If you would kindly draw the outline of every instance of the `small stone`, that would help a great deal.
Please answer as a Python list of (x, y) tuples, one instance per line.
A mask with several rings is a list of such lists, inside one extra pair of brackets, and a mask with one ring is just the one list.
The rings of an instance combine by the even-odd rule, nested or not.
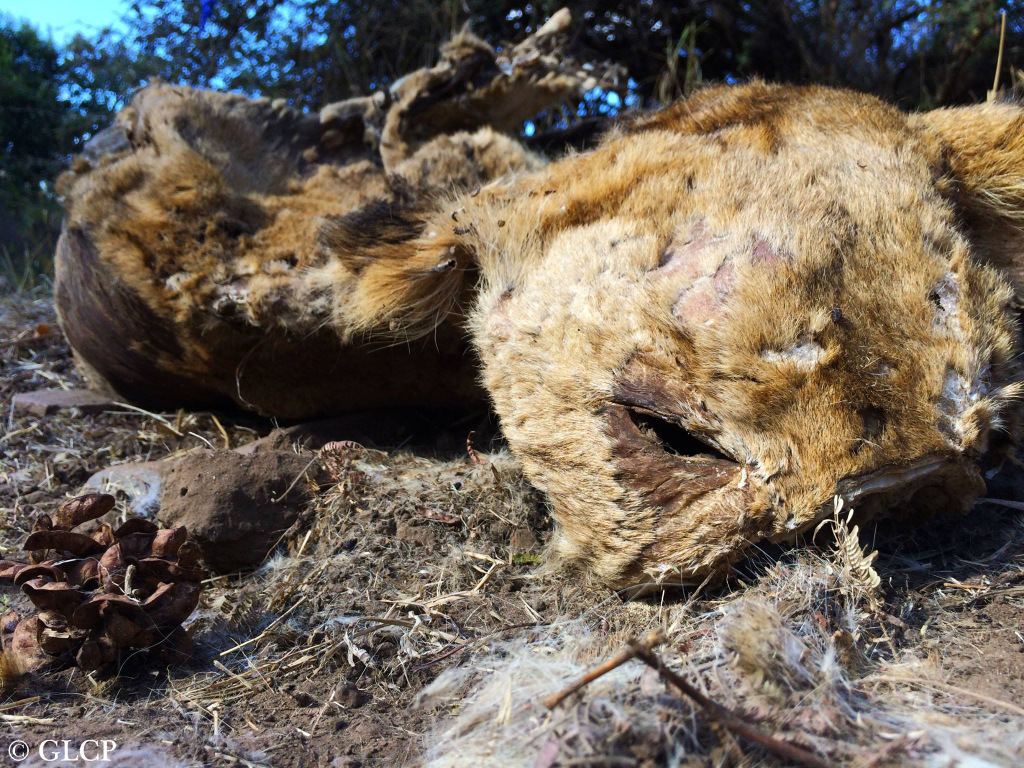
[(214, 571), (222, 573), (258, 566), (296, 520), (310, 493), (308, 478), (315, 477), (318, 468), (310, 464), (309, 458), (287, 451), (269, 451), (243, 455), (235, 452), (207, 450), (177, 459), (164, 476), (160, 493), (159, 521), (169, 527), (184, 525), (201, 548), (204, 561)]
[(82, 389), (47, 389), (17, 394), (12, 398), (12, 405), (15, 415), (24, 415), (44, 417), (61, 410), (73, 408), (84, 414), (93, 414), (109, 410), (116, 405), (110, 397), (90, 390)]

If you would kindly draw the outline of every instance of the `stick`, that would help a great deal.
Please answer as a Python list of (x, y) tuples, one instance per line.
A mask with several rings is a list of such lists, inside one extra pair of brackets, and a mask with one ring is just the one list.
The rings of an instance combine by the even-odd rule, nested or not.
[(224, 442), (224, 449), (228, 451), (231, 447), (230, 439), (228, 434), (223, 426), (214, 413), (210, 413), (210, 417), (221, 435)]
[(649, 652), (651, 648), (666, 642), (665, 634), (659, 630), (650, 632), (641, 642), (632, 641), (629, 648), (624, 649), (607, 661), (587, 673), (564, 689), (543, 699), (542, 704), (549, 709), (553, 709), (564, 700), (590, 683), (638, 656), (637, 648), (642, 647)]
[(861, 679), (858, 684), (874, 682), (885, 682), (895, 684), (903, 683), (920, 687), (927, 688), (950, 695), (956, 694), (969, 697), (1008, 711), (1018, 716), (1024, 716), (1024, 709), (1012, 703), (956, 686), (944, 682), (902, 677), (894, 675), (876, 674)]
[(987, 94), (987, 100), (991, 101), (995, 99), (997, 94), (1001, 71), (1001, 65), (1003, 57), (1007, 16), (1006, 11), (1002, 11), (1001, 24), (997, 62), (992, 90)]
[[(738, 714), (709, 698), (679, 675), (663, 665), (659, 657), (643, 642), (631, 641), (632, 654), (657, 671), (660, 676), (692, 699), (713, 719), (731, 731), (765, 748), (777, 756), (794, 763), (815, 768), (830, 768), (830, 763), (802, 748), (768, 735), (743, 720)], [(664, 642), (664, 634), (660, 638)]]
[(467, 453), (474, 464), (481, 466), (486, 466), (487, 462), (481, 460), (472, 445), (472, 440), (475, 435), (475, 431), (470, 431), (466, 439), (466, 445)]

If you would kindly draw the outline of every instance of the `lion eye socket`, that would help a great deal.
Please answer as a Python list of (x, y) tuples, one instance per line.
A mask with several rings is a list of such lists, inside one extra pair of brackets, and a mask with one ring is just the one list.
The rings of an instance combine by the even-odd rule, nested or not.
[(649, 412), (628, 408), (629, 416), (639, 431), (648, 439), (659, 444), (667, 452), (682, 457), (700, 457), (734, 462), (736, 460), (703, 441), (681, 426)]

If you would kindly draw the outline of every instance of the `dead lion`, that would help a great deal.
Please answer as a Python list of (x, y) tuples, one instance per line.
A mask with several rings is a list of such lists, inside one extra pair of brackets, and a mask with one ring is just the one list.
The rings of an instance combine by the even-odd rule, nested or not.
[[(456, 121), (414, 138), (402, 126), (414, 97), (387, 106), (367, 99), (319, 122), (263, 102), (160, 85), (143, 90), (121, 117), (106, 152), (93, 151), (64, 182), (69, 207), (58, 261), (57, 302), (66, 334), (95, 382), (148, 405), (209, 405), (231, 400), (262, 412), (295, 417), (379, 404), (441, 404), (481, 396), (480, 381), (528, 478), (549, 497), (558, 526), (551, 555), (617, 587), (652, 579), (693, 580), (721, 570), (757, 541), (789, 539), (830, 515), (836, 495), (865, 512), (919, 507), (967, 509), (983, 489), (979, 466), (997, 465), (1015, 449), (1021, 430), (1021, 369), (1013, 290), (1024, 215), (1024, 109), (992, 104), (909, 116), (866, 95), (817, 87), (784, 87), (757, 83), (704, 89), (686, 101), (619, 126), (592, 151), (547, 164), (491, 128)], [(461, 44), (487, 66), (496, 54), (465, 36)], [(500, 129), (524, 116), (509, 108)]]

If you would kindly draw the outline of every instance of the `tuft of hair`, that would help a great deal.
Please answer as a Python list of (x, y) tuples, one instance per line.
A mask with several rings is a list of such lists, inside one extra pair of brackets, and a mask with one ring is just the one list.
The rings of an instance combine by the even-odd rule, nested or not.
[(992, 102), (970, 106), (936, 110), (911, 117), (911, 121), (939, 139), (945, 145), (943, 155), (950, 169), (951, 195), (973, 215), (988, 219), (1003, 219), (1024, 229), (1024, 166), (1021, 161), (1024, 156), (1024, 107), (1015, 103)]
[(21, 665), (10, 649), (5, 649), (0, 652), (0, 699), (4, 698), (12, 694), (17, 688), (24, 675), (24, 671)]

